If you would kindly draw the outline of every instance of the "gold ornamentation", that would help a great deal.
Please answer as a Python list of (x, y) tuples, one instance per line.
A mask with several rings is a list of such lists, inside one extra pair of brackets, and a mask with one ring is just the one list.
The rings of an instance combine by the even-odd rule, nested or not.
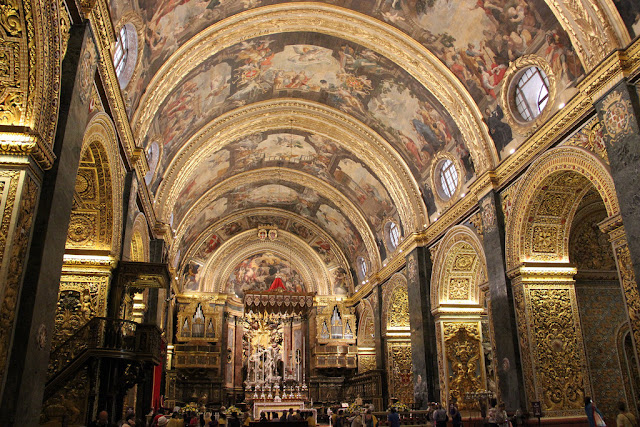
[(555, 253), (557, 248), (558, 235), (558, 231), (557, 227), (549, 226), (534, 226), (533, 229), (533, 252), (551, 253)]
[(622, 242), (618, 242), (620, 245), (615, 248), (615, 250), (620, 278), (622, 285), (632, 331), (636, 348), (640, 347), (640, 295), (638, 291), (638, 287), (629, 249), (625, 238)]
[(529, 329), (531, 334), (532, 355), (534, 359), (536, 387), (538, 391), (537, 398), (541, 398), (544, 410), (553, 411), (563, 411), (578, 410), (582, 409), (585, 390), (589, 380), (586, 376), (586, 364), (573, 288), (534, 288), (528, 290), (528, 313), (530, 317)]
[[(291, 129), (314, 133), (327, 139), (351, 152), (374, 170), (396, 206), (404, 230), (409, 231), (419, 229), (428, 219), (420, 191), (413, 178), (410, 170), (394, 148), (379, 135), (350, 116), (340, 111), (315, 102), (292, 99), (276, 99), (248, 105), (224, 114), (205, 125), (185, 143), (183, 148), (171, 161), (164, 173), (164, 178), (156, 193), (159, 217), (167, 221), (180, 194), (199, 165), (200, 161), (231, 142), (253, 133), (257, 127), (264, 132), (276, 130)], [(297, 118), (291, 121), (292, 113)]]
[(290, 169), (284, 169), (276, 167), (266, 167), (256, 171), (243, 172), (225, 180), (208, 190), (188, 212), (177, 228), (175, 235), (175, 245), (184, 239), (190, 225), (197, 220), (199, 215), (221, 195), (239, 186), (256, 183), (273, 181), (294, 183), (305, 182), (305, 186), (318, 192), (320, 196), (332, 201), (341, 212), (348, 218), (359, 232), (367, 252), (365, 257), (371, 261), (371, 271), (377, 271), (382, 265), (379, 252), (373, 232), (369, 226), (366, 219), (354, 203), (343, 194), (337, 191), (336, 188), (319, 178), (311, 176), (305, 173)]
[(54, 329), (52, 339), (52, 350), (72, 335), (95, 316), (106, 316), (106, 304), (110, 274), (99, 265), (92, 268), (89, 264), (85, 266), (85, 271), (81, 274), (70, 274), (66, 272), (72, 267), (65, 262), (59, 288)]
[(81, 425), (87, 417), (84, 411), (86, 410), (91, 381), (88, 374), (88, 367), (84, 367), (69, 380), (52, 396), (47, 399), (43, 404), (41, 418), (41, 422), (50, 423), (61, 423), (63, 419), (72, 425)]
[(449, 296), (448, 294), (450, 300), (465, 300), (469, 298), (469, 278), (451, 278), (449, 285)]
[[(622, 45), (611, 24), (606, 18), (600, 6), (597, 1), (569, 0), (548, 0), (547, 2), (562, 25), (564, 30), (568, 33), (575, 50), (587, 70), (594, 68), (608, 53)], [(592, 19), (592, 13), (599, 19)]]
[(431, 279), (431, 310), (436, 310), (440, 305), (452, 301), (458, 302), (462, 300), (468, 301), (474, 304), (480, 304), (481, 300), (480, 285), (487, 280), (486, 265), (483, 247), (478, 236), (468, 226), (455, 226), (446, 234), (440, 242), (436, 253), (433, 257), (434, 268)]
[(389, 342), (387, 346), (388, 372), (390, 396), (396, 398), (401, 402), (410, 405), (413, 401), (413, 392), (412, 351), (410, 342)]
[(401, 273), (396, 273), (385, 286), (383, 297), (383, 324), (387, 331), (391, 329), (402, 329), (408, 331), (410, 327), (409, 318), (409, 305), (407, 289), (407, 281), (405, 276)]
[(58, 0), (59, 25), (60, 35), (60, 47), (61, 57), (65, 58), (68, 42), (70, 36), (71, 22), (70, 16), (66, 4), (66, 0)]
[(604, 99), (602, 107), (602, 121), (604, 125), (604, 130), (613, 144), (621, 137), (628, 134), (632, 131), (631, 120), (634, 120), (633, 108), (629, 100), (623, 97), (621, 92), (613, 91)]
[(586, 123), (582, 129), (581, 129), (574, 135), (564, 142), (565, 145), (578, 146), (586, 149), (592, 152), (602, 159), (608, 165), (609, 161), (603, 136), (603, 127), (601, 122), (594, 116), (590, 121)]
[(260, 241), (255, 238), (255, 229), (237, 234), (223, 244), (219, 250), (215, 251), (206, 263), (201, 269), (205, 285), (203, 292), (210, 292), (225, 293), (229, 278), (235, 267), (241, 262), (252, 255), (262, 251), (271, 252), (287, 260), (294, 266), (300, 275), (308, 291), (314, 291), (321, 295), (331, 295), (331, 275), (325, 263), (318, 257), (316, 252), (303, 240), (287, 231), (281, 230), (281, 239), (273, 241)]
[(494, 202), (492, 194), (482, 199), (481, 204), (482, 230), (490, 233), (491, 232), (495, 231), (497, 227), (496, 223), (497, 219), (495, 202)]
[[(614, 216), (620, 211), (612, 178), (601, 161), (594, 154), (578, 148), (562, 146), (548, 151), (539, 157), (526, 172), (521, 182), (512, 208), (514, 213), (508, 216), (506, 227), (506, 249), (507, 271), (513, 270), (520, 263), (531, 258), (542, 261), (568, 261), (568, 237), (573, 216), (582, 198), (590, 188), (596, 188), (606, 207), (608, 216)], [(553, 193), (563, 193), (570, 194), (569, 199), (553, 217), (539, 214), (539, 208), (549, 190)], [(551, 207), (542, 212), (551, 212)], [(551, 249), (555, 243), (556, 249)]]
[(27, 250), (32, 230), (31, 226), (34, 218), (39, 192), (39, 186), (31, 176), (27, 174), (24, 179), (22, 186), (16, 221), (13, 230), (13, 235), (11, 245), (5, 247), (5, 257), (9, 257), (9, 265), (5, 281), (4, 294), (0, 308), (0, 382), (4, 376), (9, 348), (9, 343), (13, 329), (20, 285), (23, 274), (23, 269), (27, 256)]
[(364, 373), (376, 369), (377, 365), (376, 363), (376, 359), (375, 355), (366, 355), (358, 354), (358, 373)]
[(482, 365), (481, 331), (477, 323), (448, 323), (443, 323), (445, 355), (447, 363), (448, 379), (448, 395), (458, 401), (461, 408), (466, 408), (464, 402), (466, 393), (470, 393), (485, 389)]
[(497, 161), (497, 156), (479, 110), (460, 81), (428, 50), (400, 31), (388, 25), (381, 25), (378, 20), (353, 11), (346, 15), (341, 8), (315, 3), (302, 3), (297, 5), (281, 4), (250, 10), (242, 13), (242, 19), (229, 19), (210, 26), (182, 46), (179, 55), (172, 56), (163, 65), (148, 85), (132, 121), (136, 129), (136, 134), (139, 138), (147, 133), (158, 108), (182, 79), (203, 61), (240, 40), (281, 32), (307, 31), (311, 27), (318, 32), (343, 38), (372, 50), (398, 64), (433, 94), (454, 119), (462, 134), (462, 138), (469, 146), (478, 172), (488, 169)]

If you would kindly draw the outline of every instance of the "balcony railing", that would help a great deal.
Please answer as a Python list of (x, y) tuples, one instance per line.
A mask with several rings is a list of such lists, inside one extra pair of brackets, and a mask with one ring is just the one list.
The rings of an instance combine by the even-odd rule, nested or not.
[(48, 380), (50, 381), (66, 369), (90, 356), (115, 357), (122, 357), (148, 361), (158, 364), (162, 362), (161, 345), (161, 338), (159, 329), (154, 325), (139, 324), (131, 321), (99, 317), (94, 317), (70, 337), (51, 352), (48, 370)]

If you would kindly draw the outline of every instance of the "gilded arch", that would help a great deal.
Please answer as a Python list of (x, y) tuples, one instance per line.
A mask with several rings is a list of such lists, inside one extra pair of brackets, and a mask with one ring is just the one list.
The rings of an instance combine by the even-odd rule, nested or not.
[(73, 207), (66, 247), (72, 249), (86, 249), (107, 251), (112, 255), (118, 256), (120, 250), (122, 217), (121, 200), (113, 194), (114, 190), (122, 188), (123, 168), (118, 151), (115, 129), (109, 116), (104, 113), (98, 113), (92, 118), (86, 129), (82, 147), (80, 165), (76, 181)]
[(205, 292), (226, 293), (229, 278), (237, 265), (253, 255), (264, 252), (270, 252), (287, 261), (300, 274), (307, 292), (316, 292), (320, 295), (332, 295), (332, 289), (329, 271), (316, 252), (305, 242), (298, 237), (285, 231), (280, 231), (278, 240), (264, 241), (258, 239), (257, 230), (253, 229), (237, 235), (224, 244), (207, 262), (202, 268), (204, 272), (202, 276), (205, 283), (201, 286), (201, 290)]
[(431, 311), (436, 310), (443, 305), (465, 305), (482, 306), (483, 300), (479, 285), (487, 281), (486, 260), (483, 247), (477, 235), (466, 226), (460, 225), (450, 228), (439, 244), (433, 263), (437, 268), (431, 278)]
[[(557, 174), (559, 179), (564, 179), (560, 174), (565, 173), (565, 184), (571, 184), (576, 191), (586, 191), (583, 184), (588, 183), (592, 184), (601, 196), (609, 217), (619, 215), (619, 206), (612, 179), (607, 166), (590, 152), (578, 147), (559, 147), (550, 150), (538, 158), (529, 168), (521, 181), (519, 191), (514, 202), (513, 212), (506, 225), (506, 252), (507, 270), (511, 270), (527, 259), (533, 248), (527, 248), (528, 235), (536, 232), (544, 234), (553, 230), (541, 228), (534, 230), (529, 220), (534, 206), (543, 213), (545, 208), (544, 199), (540, 199), (543, 183), (552, 175)], [(568, 236), (571, 224), (569, 220), (557, 226), (555, 232), (551, 233), (549, 246), (554, 245), (553, 251), (549, 250), (547, 260), (568, 262)], [(569, 213), (574, 213), (582, 195), (577, 199), (567, 195), (564, 202), (546, 204)]]
[(130, 245), (130, 260), (138, 262), (149, 262), (149, 246), (150, 238), (146, 218), (143, 213), (138, 213), (134, 221)]
[(178, 226), (175, 235), (174, 245), (184, 239), (188, 227), (187, 224), (193, 223), (204, 210), (221, 195), (241, 185), (249, 183), (256, 183), (271, 180), (283, 183), (289, 183), (304, 182), (306, 186), (318, 192), (318, 194), (332, 201), (351, 221), (361, 237), (370, 263), (373, 269), (380, 269), (381, 261), (373, 233), (361, 211), (354, 203), (325, 182), (318, 178), (302, 172), (274, 167), (270, 167), (254, 171), (242, 173), (224, 181), (212, 188), (195, 203)]

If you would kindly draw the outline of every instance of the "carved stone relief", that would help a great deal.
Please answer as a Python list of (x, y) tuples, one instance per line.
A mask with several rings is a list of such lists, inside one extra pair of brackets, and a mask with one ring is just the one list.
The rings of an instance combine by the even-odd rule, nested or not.
[(466, 408), (465, 399), (466, 394), (485, 389), (484, 382), (482, 343), (480, 326), (477, 322), (469, 323), (446, 322), (442, 324), (444, 332), (444, 344), (447, 368), (447, 390), (450, 397), (457, 399), (460, 408)]

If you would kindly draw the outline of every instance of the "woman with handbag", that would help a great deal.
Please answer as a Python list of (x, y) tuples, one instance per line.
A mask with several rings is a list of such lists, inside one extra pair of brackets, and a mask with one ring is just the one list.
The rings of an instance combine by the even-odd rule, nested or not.
[(606, 422), (605, 424), (604, 418), (602, 414), (591, 399), (590, 397), (584, 397), (585, 407), (585, 412), (588, 419), (589, 425), (591, 427), (606, 427)]

